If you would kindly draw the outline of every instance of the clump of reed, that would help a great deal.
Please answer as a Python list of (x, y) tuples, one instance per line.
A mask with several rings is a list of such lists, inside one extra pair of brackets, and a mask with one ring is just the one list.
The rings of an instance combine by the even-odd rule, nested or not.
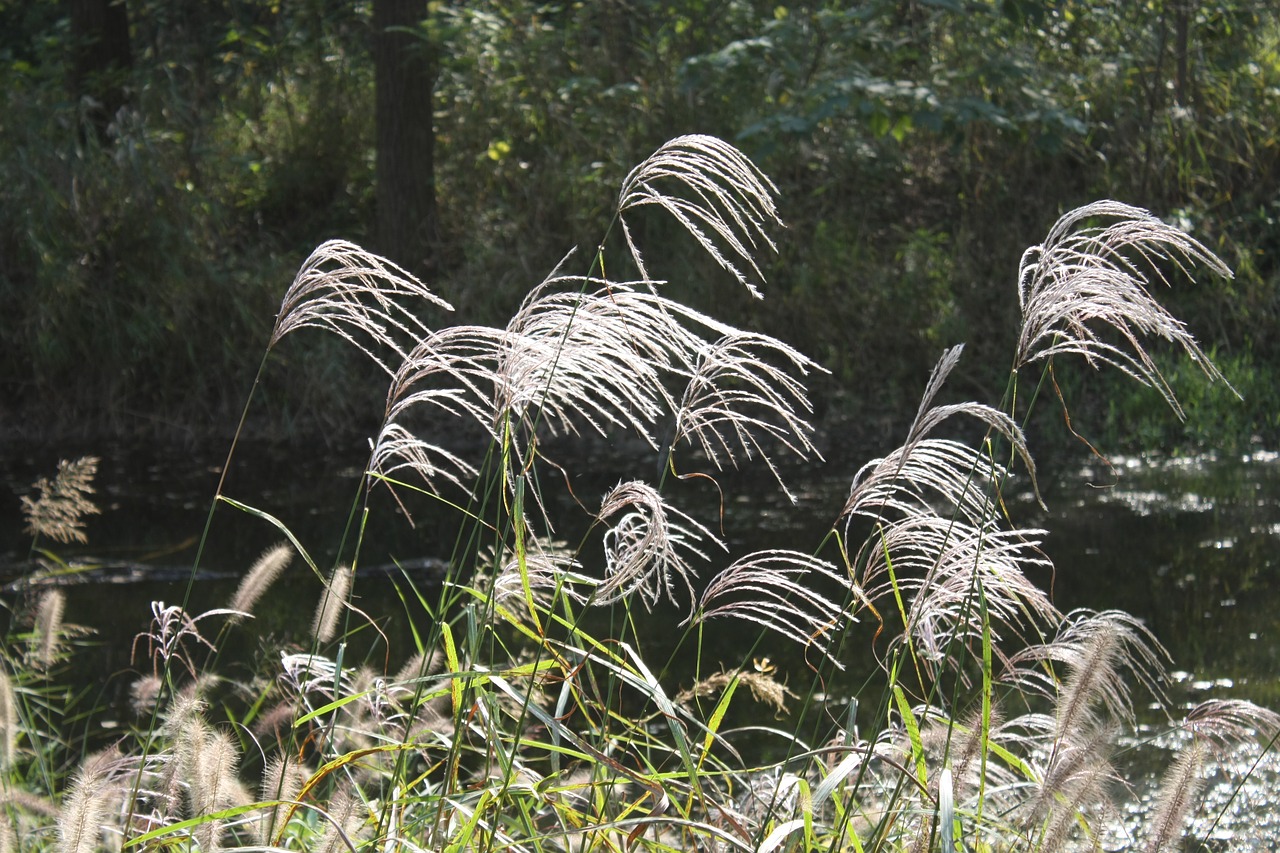
[[(286, 293), (267, 354), (307, 327), (336, 332), (388, 373), (389, 388), (343, 560), (326, 571), (278, 518), (218, 490), (212, 512), (247, 511), (289, 539), (254, 565), (228, 607), (197, 614), (158, 601), (137, 642), (136, 722), (110, 752), (89, 757), (45, 792), (61, 799), (50, 849), (156, 848), (298, 850), (1090, 850), (1118, 826), (1118, 737), (1135, 724), (1135, 694), (1163, 703), (1167, 654), (1141, 623), (1116, 610), (1063, 612), (1028, 576), (1052, 568), (1039, 529), (1017, 526), (1006, 498), (1015, 475), (1036, 486), (1020, 384), (1070, 355), (1123, 370), (1178, 403), (1148, 350), (1152, 337), (1172, 340), (1214, 379), (1223, 379), (1184, 326), (1162, 309), (1151, 290), (1178, 270), (1227, 268), (1197, 241), (1140, 210), (1109, 200), (1067, 213), (1024, 258), (1016, 279), (1023, 324), (1004, 401), (942, 403), (963, 348), (943, 352), (902, 444), (850, 474), (849, 499), (832, 509), (829, 535), (806, 552), (789, 542), (757, 553), (730, 554), (719, 521), (679, 507), (670, 487), (675, 478), (714, 490), (725, 467), (760, 464), (785, 493), (783, 455), (819, 460), (803, 378), (822, 367), (779, 340), (730, 327), (669, 297), (676, 286), (652, 279), (634, 235), (636, 217), (669, 214), (752, 296), (765, 296), (758, 251), (770, 249), (778, 220), (771, 183), (734, 147), (706, 136), (671, 140), (625, 178), (615, 211), (634, 279), (606, 276), (603, 250), (570, 274), (573, 254), (533, 289), (506, 327), (428, 327), (420, 313), (450, 306), (396, 264), (341, 241), (319, 246)], [(375, 488), (457, 518), (459, 545), (442, 588), (409, 590), (428, 614), (402, 667), (348, 658), (349, 633), (377, 626), (355, 604), (367, 501)], [(1187, 735), (1138, 844), (1166, 850), (1180, 839), (1215, 750), (1280, 731), (1278, 715), (1241, 700), (1202, 704), (1170, 727)], [(269, 671), (232, 680), (218, 673), (221, 632), (254, 629), (248, 617), (293, 554), (315, 575), (318, 600), (310, 635), (278, 650)], [(634, 435), (657, 461), (655, 480), (623, 479), (596, 502), (572, 493), (589, 530), (577, 546), (557, 541), (554, 490), (569, 482), (564, 437)], [(15, 687), (0, 681), (7, 784), (21, 786), (24, 740)], [(854, 664), (880, 672), (837, 718), (817, 698), (839, 671)], [(726, 622), (739, 623), (741, 658), (724, 666), (703, 657), (704, 640)], [(654, 631), (679, 634), (675, 654), (694, 659), (693, 678), (650, 660)], [(488, 442), (469, 454), (442, 440), (450, 418), (473, 426)], [(790, 642), (806, 665), (782, 675), (763, 652)], [(737, 725), (749, 700), (777, 722)], [(854, 622), (876, 626), (870, 648), (854, 644)]]

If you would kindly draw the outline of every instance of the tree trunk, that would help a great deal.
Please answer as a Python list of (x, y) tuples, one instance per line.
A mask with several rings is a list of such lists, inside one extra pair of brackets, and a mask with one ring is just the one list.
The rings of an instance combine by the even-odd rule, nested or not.
[(82, 103), (86, 117), (101, 142), (109, 142), (108, 127), (121, 107), (127, 102), (126, 76), (132, 64), (128, 16), (124, 0), (68, 0), (72, 56), (70, 86), (74, 97)]
[[(439, 232), (434, 179), (433, 91), (438, 71), (436, 48), (418, 26), (428, 16), (426, 0), (375, 0), (373, 7), (373, 53), (375, 74), (376, 172), (376, 243), (378, 251), (417, 274), (428, 275), (434, 271)], [(398, 28), (418, 30), (409, 33)]]
[(1191, 101), (1191, 90), (1189, 64), (1190, 46), (1190, 23), (1194, 7), (1194, 0), (1177, 0), (1174, 4), (1176, 73), (1175, 80), (1175, 101), (1179, 106), (1188, 107)]

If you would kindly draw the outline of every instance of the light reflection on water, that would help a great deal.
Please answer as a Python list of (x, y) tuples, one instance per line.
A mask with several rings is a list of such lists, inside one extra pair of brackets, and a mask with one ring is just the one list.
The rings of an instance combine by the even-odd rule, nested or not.
[[(1242, 457), (1116, 458), (1107, 466), (1098, 462), (1041, 479), (1047, 514), (1025, 492), (1010, 502), (1017, 524), (1050, 530), (1043, 547), (1056, 565), (1051, 591), (1059, 608), (1123, 609), (1141, 618), (1167, 647), (1178, 671), (1171, 692), (1175, 707), (1185, 709), (1206, 698), (1243, 698), (1280, 710), (1280, 576), (1280, 455), (1259, 451)], [(128, 686), (132, 637), (147, 627), (150, 600), (180, 601), (219, 472), (218, 463), (184, 454), (128, 451), (106, 452), (99, 478), (104, 515), (89, 520), (90, 548), (59, 549), (64, 556), (99, 558), (109, 567), (68, 588), (67, 621), (93, 627), (98, 641), (79, 655), (87, 671), (114, 674), (107, 694)], [(295, 459), (264, 449), (242, 454), (227, 481), (226, 493), (272, 512), (293, 529), (322, 566), (332, 565), (360, 479), (360, 462), (344, 458)], [(724, 477), (724, 535), (733, 557), (764, 546), (814, 550), (848, 496), (849, 479), (857, 466), (834, 464), (822, 472), (783, 472), (798, 502), (793, 507), (771, 480)], [(416, 526), (408, 525), (396, 504), (380, 490), (372, 504), (359, 606), (383, 618), (394, 648), (409, 641), (407, 621), (428, 618), (377, 576), (407, 558), (449, 556), (454, 516), (429, 500), (406, 501)], [(1280, 836), (1273, 791), (1280, 790), (1280, 771), (1274, 754), (1264, 757), (1248, 787), (1236, 793), (1226, 773), (1211, 776), (1197, 830), (1230, 849), (1271, 849), (1267, 839)], [(260, 520), (223, 508), (216, 513), (189, 608), (194, 612), (225, 605), (241, 572), (280, 535)], [(58, 456), (39, 451), (5, 455), (0, 472), (8, 488), (0, 491), (0, 566), (21, 563), (28, 555), (15, 496), (36, 477), (52, 472)], [(1156, 744), (1130, 753), (1141, 760), (1125, 777), (1142, 795), (1124, 818), (1131, 834), (1150, 807), (1150, 791), (1179, 744), (1161, 715), (1149, 711), (1131, 742)], [(258, 612), (261, 631), (278, 636), (306, 630), (318, 588), (312, 573), (296, 563), (278, 596)], [(697, 479), (670, 484), (673, 500), (719, 529), (720, 491)], [(616, 462), (587, 459), (571, 490), (590, 509), (619, 478)], [(573, 542), (585, 531), (590, 517), (566, 497), (560, 507), (570, 517), (556, 535)], [(803, 662), (781, 644), (760, 649), (803, 686)], [(709, 654), (741, 655), (740, 642), (724, 633), (707, 639)], [(1214, 760), (1247, 766), (1258, 752), (1242, 749)], [(240, 652), (257, 655), (266, 641), (250, 640)], [(412, 578), (430, 581), (433, 563), (426, 563)], [(843, 705), (838, 690), (832, 690), (830, 708)], [(671, 650), (657, 645), (653, 651), (664, 661)], [(862, 674), (850, 672), (846, 683), (855, 685)]]
[[(1177, 714), (1208, 698), (1246, 698), (1273, 709), (1280, 708), (1280, 580), (1277, 574), (1280, 540), (1280, 460), (1275, 453), (1258, 451), (1241, 457), (1129, 458), (1114, 460), (1115, 472), (1094, 464), (1054, 483), (1060, 495), (1050, 501), (1048, 552), (1059, 568), (1058, 604), (1063, 607), (1121, 608), (1141, 617), (1168, 649), (1175, 665), (1170, 693)], [(1272, 850), (1280, 829), (1275, 791), (1280, 790), (1280, 756), (1252, 743), (1214, 754), (1191, 831), (1213, 850)], [(1159, 780), (1189, 736), (1172, 729), (1158, 710), (1149, 708), (1136, 733), (1126, 736), (1124, 744), (1136, 747), (1122, 766), (1136, 795), (1128, 800), (1121, 830), (1109, 842), (1111, 849), (1128, 849), (1152, 810)], [(1114, 483), (1100, 489), (1080, 483)], [(1251, 770), (1248, 783), (1241, 788), (1238, 781)]]

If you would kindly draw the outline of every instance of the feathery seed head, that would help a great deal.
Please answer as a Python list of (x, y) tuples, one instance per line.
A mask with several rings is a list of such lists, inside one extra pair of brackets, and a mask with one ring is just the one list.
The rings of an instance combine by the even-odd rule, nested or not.
[(65, 593), (57, 588), (48, 590), (41, 595), (36, 609), (33, 646), (30, 655), (34, 667), (39, 670), (46, 670), (56, 662), (60, 644), (66, 600)]
[(41, 477), (34, 484), (34, 490), (40, 493), (37, 499), (25, 494), (20, 501), (26, 524), (25, 532), (34, 537), (46, 537), (61, 543), (85, 543), (87, 539), (84, 529), (84, 516), (100, 513), (99, 509), (89, 497), (95, 492), (92, 484), (99, 462), (98, 457), (83, 457), (74, 461), (61, 460), (58, 464), (58, 470), (52, 479)]
[(335, 638), (342, 611), (347, 604), (351, 591), (354, 577), (351, 568), (340, 565), (334, 572), (324, 589), (313, 620), (311, 632), (317, 642), (326, 643)]
[[(196, 817), (204, 817), (218, 812), (234, 804), (240, 789), (236, 777), (236, 769), (239, 759), (239, 752), (232, 740), (225, 732), (205, 730), (203, 737), (193, 740), (185, 760), (189, 762), (184, 771), (188, 785), (188, 797), (192, 815)], [(199, 823), (192, 831), (202, 851), (220, 849), (224, 823), (220, 818)]]
[(73, 777), (57, 819), (57, 830), (60, 853), (90, 853), (99, 849), (103, 834), (111, 823), (116, 806), (115, 799), (119, 793), (112, 784), (113, 775), (120, 767), (123, 759), (118, 750), (112, 748), (85, 758)]
[(1185, 746), (1167, 770), (1160, 785), (1155, 807), (1148, 821), (1147, 842), (1144, 849), (1147, 853), (1158, 853), (1172, 849), (1181, 835), (1188, 814), (1192, 809), (1205, 780), (1203, 774), (1206, 757), (1208, 751), (1204, 742), (1196, 736)]
[(240, 621), (252, 612), (253, 608), (292, 560), (293, 551), (289, 543), (280, 543), (265, 551), (251, 567), (239, 585), (229, 605), (229, 609), (237, 612), (230, 616), (228, 621), (233, 623)]
[[(898, 640), (911, 640), (922, 659), (936, 666), (946, 666), (951, 654), (980, 647), (985, 629), (996, 643), (1005, 637), (1005, 629), (1020, 637), (1023, 627), (1055, 627), (1062, 618), (1045, 593), (1025, 576), (1025, 570), (1032, 567), (1051, 569), (1051, 563), (1039, 549), (1040, 530), (1001, 530), (990, 525), (972, 529), (967, 523), (934, 516), (920, 515), (883, 526), (876, 548), (869, 548), (864, 571), (864, 586), (871, 601), (900, 596), (907, 602), (906, 626)], [(979, 614), (978, 588), (982, 594), (989, 620), (985, 625)]]
[[(427, 332), (427, 328), (417, 317), (417, 311), (428, 306), (448, 310), (453, 308), (434, 294), (414, 276), (387, 259), (368, 252), (349, 242), (334, 239), (321, 245), (305, 261), (284, 297), (269, 344), (271, 349), (288, 333), (303, 327), (315, 327), (329, 330), (361, 350), (390, 375), (395, 372), (388, 364), (397, 364), (404, 359), (411, 344)], [(394, 357), (389, 359), (380, 349), (390, 350)]]
[(975, 528), (982, 528), (999, 515), (993, 503), (1007, 477), (1007, 470), (981, 448), (972, 448), (955, 441), (928, 437), (941, 423), (956, 415), (968, 415), (1007, 440), (1025, 464), (1035, 488), (1035, 467), (1021, 429), (1008, 415), (978, 403), (934, 405), (934, 400), (945, 381), (958, 362), (963, 346), (957, 346), (946, 351), (933, 371), (905, 443), (886, 457), (868, 462), (855, 475), (849, 497), (840, 515), (849, 522), (858, 515), (878, 524), (894, 517), (911, 518), (922, 515), (951, 515), (934, 509), (938, 499), (955, 508), (957, 515)]
[(130, 689), (130, 708), (136, 717), (143, 718), (152, 714), (160, 698), (163, 688), (163, 681), (158, 675), (150, 674), (138, 678), (132, 685)]
[(813, 428), (807, 419), (812, 410), (804, 385), (774, 361), (786, 363), (803, 374), (821, 367), (792, 348), (771, 337), (736, 330), (699, 349), (692, 373), (676, 412), (675, 445), (684, 440), (697, 444), (717, 467), (722, 467), (722, 458), (737, 466), (737, 450), (746, 458), (760, 457), (782, 486), (781, 476), (760, 441), (765, 437), (777, 442), (801, 458), (820, 457), (811, 439)]
[[(751, 554), (735, 562), (715, 576), (704, 591), (693, 616), (686, 620), (698, 624), (717, 617), (731, 617), (753, 622), (803, 646), (812, 647), (842, 670), (844, 666), (831, 656), (830, 645), (852, 618), (852, 600), (866, 600), (861, 592), (844, 573), (831, 564), (816, 557), (799, 552), (771, 549)], [(822, 585), (841, 594), (842, 602), (820, 591)]]
[(367, 810), (356, 792), (348, 785), (343, 785), (331, 799), (327, 811), (330, 820), (318, 845), (315, 849), (316, 853), (332, 853), (355, 848), (353, 840), (357, 835), (367, 816)]
[(736, 264), (744, 263), (758, 280), (764, 277), (753, 257), (760, 244), (777, 250), (766, 229), (770, 225), (781, 226), (774, 200), (776, 187), (749, 159), (734, 147), (712, 136), (688, 135), (669, 140), (629, 174), (622, 184), (617, 207), (628, 247), (644, 281), (651, 280), (631, 233), (626, 214), (642, 206), (657, 206), (672, 215), (714, 260), (759, 299), (763, 295)]
[[(310, 774), (306, 767), (288, 753), (271, 756), (264, 769), (260, 793), (263, 801), (296, 801)], [(258, 843), (265, 846), (272, 843), (273, 839), (282, 833), (285, 821), (290, 812), (290, 806), (280, 805), (267, 810), (259, 818), (257, 829)]]
[(1184, 325), (1155, 300), (1149, 289), (1155, 283), (1170, 284), (1162, 266), (1171, 266), (1189, 275), (1188, 267), (1203, 266), (1220, 276), (1231, 277), (1231, 271), (1217, 256), (1185, 232), (1164, 223), (1144, 210), (1110, 200), (1095, 202), (1068, 212), (1057, 221), (1042, 244), (1026, 251), (1019, 269), (1019, 299), (1023, 322), (1014, 362), (1017, 367), (1065, 353), (1081, 355), (1090, 365), (1109, 364), (1146, 385), (1156, 388), (1179, 416), (1183, 414), (1173, 392), (1145, 346), (1144, 339), (1161, 338), (1176, 344), (1213, 380), (1227, 382)]
[(690, 577), (696, 573), (687, 561), (689, 557), (707, 559), (697, 546), (703, 539), (723, 548), (723, 544), (708, 530), (685, 514), (669, 506), (654, 488), (636, 480), (617, 484), (604, 498), (598, 517), (601, 521), (620, 515), (605, 535), (606, 578), (595, 590), (595, 602), (602, 605), (615, 602), (637, 591), (648, 608), (664, 597), (676, 604), (674, 580), (679, 580), (692, 598), (693, 592)]

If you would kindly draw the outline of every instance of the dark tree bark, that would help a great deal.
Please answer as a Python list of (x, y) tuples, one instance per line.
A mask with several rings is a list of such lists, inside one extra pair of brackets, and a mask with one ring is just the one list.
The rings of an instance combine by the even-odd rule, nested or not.
[(426, 0), (375, 0), (373, 7), (373, 49), (376, 95), (375, 111), (376, 161), (376, 244), (381, 253), (416, 273), (428, 275), (435, 271), (439, 229), (434, 177), (433, 92), (438, 72), (438, 56), (431, 40), (400, 28), (416, 29), (427, 16)]
[(1189, 63), (1190, 47), (1190, 24), (1195, 5), (1194, 0), (1175, 0), (1173, 6), (1175, 37), (1175, 60), (1176, 64), (1175, 81), (1175, 102), (1180, 106), (1190, 106), (1191, 95)]
[(72, 59), (70, 85), (74, 96), (85, 105), (86, 116), (99, 139), (105, 143), (109, 142), (108, 126), (119, 110), (127, 101), (127, 74), (132, 65), (132, 57), (127, 9), (124, 0), (69, 0), (68, 7), (71, 37)]

